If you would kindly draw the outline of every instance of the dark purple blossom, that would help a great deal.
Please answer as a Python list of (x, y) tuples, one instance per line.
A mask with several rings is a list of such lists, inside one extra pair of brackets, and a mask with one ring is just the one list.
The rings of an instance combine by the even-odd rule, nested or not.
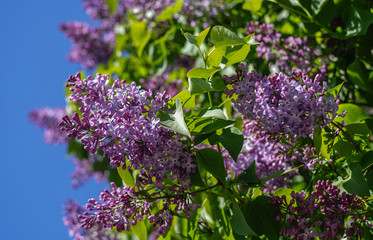
[(291, 192), (292, 199), (288, 203), (285, 196), (273, 196), (270, 202), (281, 211), (276, 217), (277, 220), (282, 222), (283, 226), (280, 233), (284, 236), (293, 239), (313, 239), (318, 236), (321, 240), (340, 239), (345, 235), (349, 239), (352, 237), (363, 237), (363, 224), (372, 228), (372, 224), (365, 219), (362, 203), (362, 199), (354, 194), (348, 194), (344, 192), (340, 195), (340, 190), (335, 186), (331, 185), (330, 180), (324, 181), (319, 180), (310, 196), (306, 197), (306, 193), (303, 191), (299, 193)]
[[(81, 81), (79, 73), (74, 77), (70, 77), (67, 85), (73, 94), (70, 96), (70, 100), (83, 105), (79, 108), (82, 113), (81, 117), (76, 113), (71, 120), (67, 116), (62, 124), (63, 130), (70, 131), (69, 136), (76, 136), (85, 145), (85, 149), (94, 154), (98, 149), (111, 159), (111, 165), (118, 167), (122, 163), (125, 168), (126, 156), (130, 162), (129, 168), (142, 169), (147, 173), (149, 178), (156, 177), (156, 183), (162, 188), (162, 181), (168, 174), (173, 179), (184, 181), (186, 176), (195, 169), (192, 154), (183, 150), (186, 146), (180, 141), (181, 137), (158, 124), (158, 120), (155, 116), (158, 111), (164, 108), (170, 97), (164, 93), (157, 93), (154, 98), (151, 91), (143, 91), (133, 81), (130, 85), (117, 80), (110, 87), (108, 75), (97, 75), (94, 79), (90, 77)], [(191, 169), (183, 169), (183, 164), (191, 165)]]
[[(246, 119), (244, 121), (242, 133), (245, 139), (242, 150), (238, 157), (237, 162), (232, 159), (226, 151), (223, 151), (223, 156), (225, 160), (225, 165), (227, 170), (232, 170), (236, 176), (246, 169), (255, 161), (256, 170), (257, 176), (261, 179), (281, 170), (292, 169), (296, 165), (304, 164), (308, 168), (312, 168), (312, 166), (315, 161), (314, 155), (315, 149), (308, 145), (301, 146), (295, 150), (293, 148), (293, 142), (289, 141), (287, 145), (279, 138), (262, 131), (260, 126), (255, 121)], [(299, 172), (295, 170), (266, 182), (267, 189), (262, 189), (263, 192), (273, 191), (281, 187), (288, 187), (291, 182), (291, 178)]]
[(64, 225), (68, 227), (69, 236), (74, 238), (74, 240), (118, 240), (119, 236), (114, 233), (114, 232), (106, 230), (102, 230), (100, 231), (96, 228), (87, 229), (83, 229), (79, 220), (79, 216), (83, 214), (86, 208), (80, 205), (79, 202), (69, 199), (63, 207), (64, 210), (63, 215), (64, 215), (63, 220)]
[[(172, 220), (170, 212), (184, 212), (183, 217), (189, 217), (189, 211), (199, 205), (193, 202), (190, 191), (191, 186), (189, 175), (197, 169), (194, 160), (194, 154), (186, 150), (186, 145), (182, 141), (182, 136), (164, 128), (159, 124), (155, 114), (162, 109), (169, 111), (165, 107), (170, 97), (164, 93), (158, 93), (154, 97), (151, 91), (142, 90), (133, 82), (129, 84), (119, 80), (114, 81), (113, 85), (109, 85), (109, 76), (97, 74), (96, 78), (89, 77), (83, 80), (78, 75), (69, 77), (67, 85), (72, 93), (70, 100), (81, 105), (80, 110), (81, 116), (76, 112), (72, 118), (66, 116), (61, 124), (62, 129), (69, 132), (69, 136), (75, 136), (85, 145), (85, 149), (91, 154), (95, 154), (97, 150), (101, 150), (110, 160), (111, 165), (117, 167), (123, 164), (123, 168), (138, 170), (136, 185), (138, 189), (142, 189), (142, 198), (147, 190), (157, 188), (144, 199), (139, 198), (139, 194), (132, 188), (116, 188), (113, 184), (111, 193), (107, 190), (99, 196), (103, 204), (91, 199), (87, 210), (95, 213), (84, 213), (84, 228), (89, 228), (98, 225), (99, 229), (116, 227), (117, 231), (128, 230), (130, 225), (134, 225), (137, 221), (133, 220), (133, 216), (139, 216), (149, 215), (150, 207), (148, 200), (153, 199), (165, 198), (176, 207), (171, 210), (165, 199), (164, 204), (165, 208), (149, 216), (149, 220), (153, 223), (159, 234), (163, 234)], [(165, 179), (175, 182), (171, 185), (164, 183)], [(124, 216), (124, 209), (129, 215)]]
[(256, 49), (259, 58), (263, 58), (266, 61), (274, 61), (276, 67), (287, 74), (291, 74), (293, 70), (300, 71), (309, 76), (313, 77), (319, 74), (321, 79), (324, 79), (328, 64), (326, 59), (320, 53), (320, 49), (312, 49), (308, 41), (298, 37), (288, 36), (290, 37), (283, 37), (281, 33), (275, 30), (273, 24), (268, 24), (250, 21), (246, 30), (247, 34), (254, 34), (254, 39), (261, 44), (259, 44)]
[(117, 188), (114, 183), (111, 183), (112, 191), (106, 190), (101, 193), (99, 199), (100, 197), (101, 202), (96, 201), (95, 199), (89, 199), (86, 207), (86, 211), (79, 217), (84, 229), (89, 229), (97, 225), (99, 230), (105, 228), (111, 228), (116, 227), (117, 232), (121, 232), (124, 230), (129, 231), (131, 225), (136, 225), (138, 220), (143, 221), (145, 216), (149, 214), (150, 202), (140, 199), (134, 188), (131, 187)]
[(300, 72), (295, 72), (289, 77), (282, 73), (267, 77), (253, 71), (247, 74), (245, 70), (237, 71), (237, 75), (230, 78), (224, 76), (228, 84), (231, 84), (231, 89), (227, 88), (225, 92), (229, 97), (237, 96), (237, 100), (232, 100), (236, 109), (246, 118), (256, 121), (261, 127), (262, 131), (272, 134), (288, 135), (292, 138), (307, 137), (318, 127), (324, 127), (335, 119), (338, 107), (336, 99), (332, 96), (326, 97), (324, 93), (327, 86), (325, 82), (321, 82), (318, 75), (312, 79)]
[(69, 139), (64, 132), (60, 130), (59, 124), (62, 120), (62, 119), (66, 114), (65, 108), (46, 108), (41, 108), (43, 109), (32, 110), (29, 114), (29, 118), (31, 122), (32, 122), (40, 128), (45, 130), (44, 135), (44, 139), (46, 143), (51, 144), (63, 144), (67, 143), (68, 139)]
[[(142, 190), (140, 194), (132, 187), (117, 188), (114, 183), (111, 183), (112, 191), (106, 190), (101, 193), (99, 198), (100, 202), (90, 198), (86, 207), (86, 211), (79, 217), (84, 229), (90, 229), (93, 227), (97, 226), (99, 231), (105, 228), (111, 228), (115, 227), (118, 232), (129, 231), (131, 226), (136, 225), (138, 221), (143, 221), (146, 216), (151, 224), (152, 223), (155, 230), (155, 235), (159, 237), (160, 235), (164, 234), (171, 225), (174, 218), (174, 211), (183, 211), (188, 213), (188, 214), (183, 217), (189, 217), (189, 213), (195, 211), (199, 204), (191, 202), (189, 197), (182, 194), (176, 194), (172, 203), (176, 205), (176, 208), (171, 209), (169, 201), (166, 196), (160, 197), (159, 192), (149, 194), (147, 191)], [(164, 198), (162, 208), (154, 213), (151, 212), (151, 202), (155, 201), (159, 197)], [(174, 189), (175, 193), (179, 193), (178, 189)]]
[(60, 28), (73, 43), (72, 49), (68, 56), (69, 60), (75, 62), (82, 64), (85, 68), (93, 68), (102, 63), (106, 63), (110, 57), (112, 55), (115, 41), (115, 35), (112, 24), (103, 24), (98, 27), (92, 27), (86, 23), (74, 22), (76, 21), (61, 24)]

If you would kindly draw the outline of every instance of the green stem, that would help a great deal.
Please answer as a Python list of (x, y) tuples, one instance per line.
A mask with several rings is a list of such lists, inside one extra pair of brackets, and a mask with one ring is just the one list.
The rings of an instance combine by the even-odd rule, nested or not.
[(213, 107), (212, 99), (211, 94), (212, 93), (208, 92), (207, 91), (209, 100), (210, 107)]
[(227, 97), (218, 107), (219, 108), (223, 106), (226, 102), (230, 100), (231, 99)]
[[(156, 197), (149, 198), (145, 198), (142, 200), (154, 201), (160, 199), (168, 199), (178, 197), (180, 197), (180, 194), (176, 194), (178, 195), (168, 195)], [(210, 186), (206, 188), (194, 191), (195, 192), (185, 193), (184, 195), (196, 193), (207, 191), (212, 189), (216, 187), (221, 185), (221, 183), (217, 183), (217, 184)]]

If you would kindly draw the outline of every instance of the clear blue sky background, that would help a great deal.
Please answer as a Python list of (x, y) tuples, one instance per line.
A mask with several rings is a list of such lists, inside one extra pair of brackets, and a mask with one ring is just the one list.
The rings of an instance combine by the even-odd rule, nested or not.
[(69, 51), (71, 44), (59, 30), (58, 26), (62, 22), (74, 20), (89, 21), (83, 9), (83, 3), (79, 0), (26, 0), (14, 1), (6, 0), (1, 2), (0, 27), (0, 73), (2, 85), (0, 96), (1, 111), (0, 124), (1, 128), (0, 157), (0, 182), (1, 186), (0, 201), (0, 239), (7, 240), (63, 240), (70, 239), (66, 228), (62, 222), (62, 206), (68, 198), (73, 198), (84, 204), (89, 197), (96, 197), (106, 184), (99, 185), (92, 181), (77, 190), (72, 188), (70, 184), (70, 176), (74, 169), (73, 164), (66, 154), (66, 146), (58, 146), (48, 145), (43, 142), (43, 132), (28, 121), (28, 112), (33, 109), (47, 106), (54, 107), (60, 107), (65, 106), (64, 83), (68, 76), (80, 70), (80, 65), (68, 62), (66, 56)]

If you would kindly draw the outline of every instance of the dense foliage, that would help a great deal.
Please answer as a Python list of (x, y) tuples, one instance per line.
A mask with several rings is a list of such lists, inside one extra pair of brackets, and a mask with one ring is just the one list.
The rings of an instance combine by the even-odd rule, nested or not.
[(110, 187), (84, 205), (69, 199), (64, 207), (64, 223), (74, 239), (356, 239), (373, 239), (373, 169), (373, 147), (371, 135), (373, 128), (373, 12), (372, 1), (333, 0), (299, 1), (278, 0), (160, 1), (130, 0), (83, 0), (86, 13), (92, 18), (92, 24), (76, 22), (63, 23), (60, 28), (73, 43), (68, 59), (80, 63), (84, 71), (68, 77), (66, 85), (67, 108), (33, 110), (29, 118), (38, 126), (45, 129), (45, 142), (67, 145), (76, 167), (72, 182), (74, 187), (79, 187), (91, 178), (110, 183)]

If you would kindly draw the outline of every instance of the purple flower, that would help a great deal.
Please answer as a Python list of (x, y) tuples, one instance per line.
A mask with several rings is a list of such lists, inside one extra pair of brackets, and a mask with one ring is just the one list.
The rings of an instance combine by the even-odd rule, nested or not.
[(96, 239), (105, 240), (118, 240), (119, 236), (114, 233), (114, 232), (106, 230), (101, 231), (96, 228), (87, 229), (83, 229), (79, 220), (79, 216), (83, 214), (86, 208), (80, 205), (79, 202), (69, 199), (63, 207), (64, 211), (63, 214), (64, 215), (63, 220), (64, 225), (68, 227), (69, 236), (74, 238), (74, 240), (98, 240)]
[[(155, 116), (158, 111), (164, 108), (170, 97), (164, 93), (158, 93), (153, 97), (151, 91), (143, 91), (133, 82), (129, 85), (117, 80), (112, 86), (108, 85), (109, 81), (108, 76), (98, 74), (94, 79), (90, 77), (81, 81), (79, 73), (74, 77), (70, 77), (67, 85), (73, 94), (70, 96), (70, 100), (80, 104), (81, 117), (76, 113), (72, 119), (65, 117), (62, 126), (63, 130), (70, 131), (69, 136), (76, 136), (85, 145), (85, 149), (94, 154), (98, 149), (111, 159), (111, 165), (118, 167), (122, 163), (126, 168), (126, 156), (130, 162), (129, 168), (142, 169), (148, 174), (150, 178), (155, 177), (157, 182), (161, 187), (163, 179), (168, 175), (183, 182), (188, 175), (181, 165), (185, 163), (191, 165), (194, 172), (193, 154), (184, 151), (185, 145), (180, 141), (181, 136), (162, 127)], [(172, 159), (178, 159), (179, 165), (175, 165)]]
[(168, 7), (175, 3), (175, 1), (173, 0), (158, 1), (156, 0), (122, 0), (121, 2), (127, 10), (128, 8), (130, 12), (135, 15), (140, 19), (154, 19), (164, 10)]
[[(119, 167), (122, 163), (124, 168), (133, 169), (138, 171), (136, 183), (137, 188), (142, 190), (141, 195), (132, 188), (116, 188), (113, 184), (111, 193), (107, 190), (100, 195), (100, 200), (104, 203), (100, 203), (95, 200), (89, 200), (87, 207), (88, 212), (84, 213), (83, 224), (86, 229), (96, 226), (103, 228), (111, 228), (115, 226), (118, 231), (128, 230), (129, 226), (136, 224), (137, 220), (148, 214), (157, 231), (161, 234), (169, 227), (172, 220), (171, 212), (184, 212), (183, 216), (187, 218), (191, 209), (195, 209), (199, 205), (192, 200), (191, 186), (189, 174), (196, 170), (195, 157), (193, 153), (188, 151), (181, 135), (163, 128), (156, 117), (156, 113), (162, 109), (168, 111), (165, 106), (170, 97), (164, 93), (158, 93), (154, 97), (151, 91), (141, 90), (134, 82), (127, 84), (123, 81), (117, 80), (109, 86), (109, 76), (97, 74), (96, 78), (88, 77), (82, 80), (79, 73), (75, 76), (70, 76), (67, 85), (72, 93), (70, 100), (80, 105), (81, 116), (76, 112), (72, 118), (65, 116), (61, 125), (62, 129), (69, 132), (68, 136), (74, 136), (80, 140), (90, 154), (95, 154), (97, 150), (103, 151), (104, 156), (108, 156), (112, 166)], [(154, 199), (164, 198), (164, 208), (151, 215), (149, 201)], [(174, 210), (168, 207), (167, 201), (172, 201)], [(153, 190), (149, 194), (146, 189)], [(170, 186), (170, 179), (173, 183)]]
[[(288, 144), (284, 144), (281, 138), (269, 134), (261, 130), (261, 126), (252, 120), (245, 119), (244, 121), (242, 133), (245, 139), (241, 153), (240, 153), (236, 162), (230, 157), (227, 151), (223, 151), (223, 156), (225, 160), (225, 164), (227, 171), (232, 170), (235, 176), (237, 176), (255, 161), (256, 171), (258, 178), (264, 178), (278, 171), (290, 169), (297, 165), (303, 164), (308, 168), (312, 167), (311, 163), (315, 161), (314, 157), (315, 149), (308, 145), (301, 146), (296, 150), (292, 149), (293, 143), (291, 140)], [(291, 178), (299, 172), (296, 170), (266, 182), (266, 189), (261, 190), (265, 192), (272, 192), (281, 187), (288, 187), (291, 182)]]
[(70, 22), (61, 24), (60, 28), (73, 43), (72, 49), (68, 56), (70, 61), (77, 62), (81, 64), (85, 67), (90, 69), (95, 67), (99, 64), (107, 62), (111, 55), (112, 55), (115, 41), (115, 35), (112, 24), (103, 24), (98, 27), (91, 27), (86, 23), (75, 22)]
[[(220, 13), (224, 12), (225, 8), (225, 4), (223, 0), (214, 0), (216, 1), (206, 0), (197, 1), (191, 0), (183, 0), (183, 7), (180, 13), (184, 17), (186, 21), (186, 25), (189, 26), (194, 27), (202, 23), (203, 23), (203, 28), (206, 28), (212, 24), (213, 20), (217, 18)], [(178, 18), (178, 15), (175, 16)]]
[(363, 232), (362, 228), (365, 224), (368, 228), (373, 226), (365, 219), (362, 203), (362, 199), (353, 194), (348, 194), (344, 192), (340, 195), (340, 190), (335, 186), (331, 185), (330, 180), (324, 181), (319, 180), (315, 186), (315, 191), (312, 192), (310, 196), (306, 197), (306, 193), (303, 191), (299, 193), (291, 192), (292, 200), (288, 203), (285, 196), (273, 196), (270, 201), (276, 208), (280, 210), (280, 214), (275, 218), (282, 221), (283, 225), (280, 233), (284, 236), (293, 239), (312, 239), (315, 237), (325, 240), (334, 239), (341, 239), (344, 234), (348, 237), (363, 237)]
[(325, 97), (324, 93), (327, 86), (325, 82), (320, 81), (319, 75), (312, 79), (300, 72), (295, 72), (289, 77), (282, 73), (267, 77), (253, 71), (247, 74), (245, 70), (237, 71), (237, 75), (231, 78), (225, 77), (226, 82), (231, 85), (233, 89), (226, 89), (225, 92), (230, 98), (235, 94), (238, 98), (233, 101), (235, 108), (246, 118), (255, 120), (264, 132), (272, 134), (286, 135), (292, 138), (307, 137), (318, 127), (323, 127), (332, 122), (336, 116), (336, 112), (338, 108), (337, 101), (333, 96)]
[(57, 108), (51, 109), (53, 108), (41, 108), (43, 109), (32, 110), (29, 114), (29, 118), (31, 122), (32, 122), (40, 128), (45, 129), (44, 135), (44, 139), (46, 143), (51, 144), (65, 144), (70, 139), (60, 130), (59, 124), (62, 120), (62, 119), (66, 114), (65, 108)]
[(140, 79), (140, 83), (141, 83), (144, 89), (150, 90), (153, 92), (166, 92), (168, 95), (173, 96), (177, 95), (181, 90), (182, 88), (182, 82), (184, 82), (180, 79), (175, 79), (170, 82), (168, 81), (169, 77), (169, 74), (170, 73), (166, 72), (154, 77), (152, 77), (149, 79)]
[(291, 74), (293, 70), (300, 71), (313, 78), (318, 74), (321, 79), (325, 78), (326, 71), (328, 66), (326, 58), (325, 58), (319, 54), (320, 50), (318, 49), (311, 49), (309, 41), (300, 38), (291, 36), (287, 37), (283, 37), (281, 33), (275, 30), (273, 24), (268, 24), (251, 21), (248, 24), (246, 31), (248, 35), (255, 34), (254, 39), (261, 44), (259, 44), (256, 49), (259, 58), (264, 58), (265, 61), (274, 61), (276, 67), (287, 74)]
[(83, 0), (84, 5), (84, 9), (86, 10), (87, 15), (88, 15), (94, 20), (99, 20), (106, 19), (110, 18), (111, 15), (109, 11), (109, 7), (106, 3), (105, 0)]
[[(145, 190), (138, 192), (134, 188), (130, 187), (117, 188), (114, 183), (111, 183), (112, 191), (105, 190), (99, 195), (100, 202), (93, 199), (89, 199), (84, 213), (78, 217), (84, 229), (90, 229), (97, 226), (99, 231), (105, 228), (111, 228), (115, 227), (118, 232), (129, 231), (131, 226), (136, 225), (138, 221), (143, 221), (145, 216), (152, 223), (155, 230), (155, 236), (159, 237), (160, 235), (164, 234), (171, 225), (174, 218), (175, 211), (183, 211), (188, 213), (183, 217), (189, 217), (200, 205), (192, 202), (188, 194), (182, 193), (183, 192), (182, 188), (177, 187), (174, 189), (176, 194), (171, 197), (169, 196), (162, 195), (161, 191), (156, 191), (152, 190), (149, 192)], [(151, 202), (163, 198), (163, 207), (154, 213), (151, 213)], [(169, 202), (171, 198), (174, 198), (172, 202), (176, 207), (171, 210), (171, 202)]]
[(71, 176), (72, 180), (71, 183), (74, 188), (77, 188), (81, 186), (87, 182), (90, 178), (92, 178), (96, 180), (96, 182), (101, 183), (106, 181), (107, 179), (105, 172), (99, 171), (95, 171), (94, 167), (93, 167), (96, 162), (102, 161), (102, 157), (96, 156), (90, 156), (89, 155), (87, 159), (78, 159), (77, 157), (73, 156), (72, 160), (75, 166), (75, 171)]

